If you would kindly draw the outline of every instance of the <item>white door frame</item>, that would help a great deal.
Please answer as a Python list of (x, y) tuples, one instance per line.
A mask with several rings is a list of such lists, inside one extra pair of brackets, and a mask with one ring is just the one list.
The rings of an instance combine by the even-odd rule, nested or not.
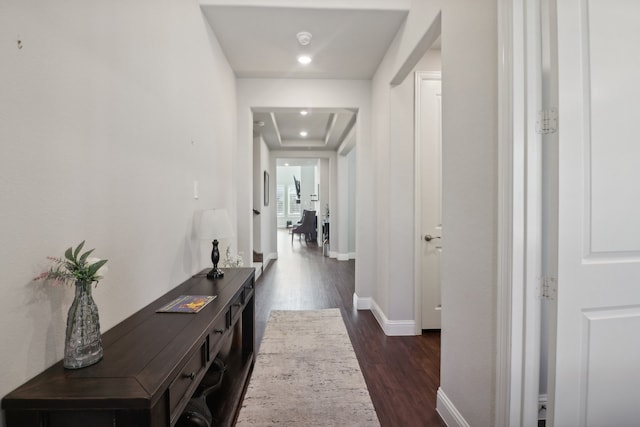
[(414, 81), (414, 184), (414, 201), (414, 228), (416, 237), (414, 240), (414, 252), (415, 256), (414, 269), (414, 276), (415, 280), (414, 287), (415, 334), (419, 336), (422, 332), (422, 287), (423, 287), (421, 258), (423, 241), (422, 240), (422, 211), (421, 204), (417, 202), (422, 196), (422, 183), (421, 175), (422, 161), (421, 140), (422, 130), (420, 125), (422, 93), (421, 87), (421, 82), (425, 80), (437, 80), (441, 81), (441, 72), (431, 71), (416, 71)]
[(496, 426), (537, 426), (540, 355), (540, 301), (537, 294), (541, 277), (542, 231), (540, 221), (542, 205), (540, 182), (541, 174), (540, 137), (535, 130), (536, 115), (542, 104), (540, 37), (540, 2), (536, 0), (498, 0), (498, 91), (498, 156), (498, 223), (497, 308), (496, 330), (497, 344), (496, 373)]

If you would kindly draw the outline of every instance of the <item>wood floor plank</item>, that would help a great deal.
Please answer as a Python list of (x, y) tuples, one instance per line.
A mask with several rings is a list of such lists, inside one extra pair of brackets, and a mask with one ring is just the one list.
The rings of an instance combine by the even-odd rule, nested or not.
[(410, 337), (389, 337), (385, 335), (371, 312), (354, 310), (353, 304), (355, 261), (339, 261), (323, 256), (321, 246), (293, 238), (293, 244), (287, 230), (278, 230), (278, 258), (263, 272), (256, 285), (256, 338), (258, 351), (271, 310), (304, 310), (330, 308), (340, 309), (382, 427), (445, 427), (435, 409), (440, 373), (440, 332), (427, 332), (420, 336)]

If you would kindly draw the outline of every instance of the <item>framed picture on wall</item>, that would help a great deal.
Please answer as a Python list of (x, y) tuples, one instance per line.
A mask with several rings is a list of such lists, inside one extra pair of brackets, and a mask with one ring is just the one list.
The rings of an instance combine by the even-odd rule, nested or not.
[(267, 171), (265, 169), (264, 174), (264, 206), (268, 206), (269, 204), (269, 175)]

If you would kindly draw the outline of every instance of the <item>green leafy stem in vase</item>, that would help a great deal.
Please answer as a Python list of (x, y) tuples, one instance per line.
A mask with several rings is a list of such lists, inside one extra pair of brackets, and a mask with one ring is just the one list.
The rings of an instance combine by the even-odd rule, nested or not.
[(64, 254), (64, 258), (54, 257), (46, 257), (53, 262), (49, 269), (33, 279), (36, 280), (52, 280), (58, 283), (72, 283), (77, 282), (91, 284), (89, 283), (98, 282), (103, 278), (107, 271), (106, 262), (108, 261), (93, 257), (90, 257), (94, 249), (81, 253), (85, 243), (83, 240), (75, 249), (71, 247), (66, 250)]

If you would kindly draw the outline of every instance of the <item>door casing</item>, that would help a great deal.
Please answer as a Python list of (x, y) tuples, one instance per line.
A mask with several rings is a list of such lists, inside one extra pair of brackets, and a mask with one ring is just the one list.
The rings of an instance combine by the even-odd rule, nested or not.
[[(433, 71), (419, 71), (415, 73), (414, 84), (414, 181), (415, 201), (421, 200), (423, 191), (422, 186), (421, 171), (423, 167), (421, 141), (422, 135), (422, 131), (419, 118), (421, 117), (421, 82), (425, 80), (441, 80), (441, 73)], [(414, 251), (416, 260), (415, 265), (415, 315), (416, 335), (422, 334), (422, 315), (423, 279), (422, 266), (420, 260), (422, 256), (424, 242), (422, 234), (422, 209), (420, 203), (416, 202), (414, 215), (416, 235)]]

